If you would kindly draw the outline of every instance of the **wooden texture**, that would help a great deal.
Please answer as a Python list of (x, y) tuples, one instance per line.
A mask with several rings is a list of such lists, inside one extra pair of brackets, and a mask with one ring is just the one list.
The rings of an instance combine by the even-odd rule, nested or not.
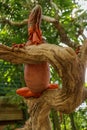
[(18, 120), (22, 120), (23, 119), (23, 115), (22, 111), (17, 104), (13, 104), (9, 103), (9, 99), (7, 98), (4, 97), (0, 98), (0, 119), (1, 123), (3, 121), (10, 121), (14, 120), (12, 121), (16, 120), (14, 121)]
[(73, 112), (87, 97), (87, 90), (84, 86), (85, 78), (85, 73), (87, 58), (87, 42), (86, 40), (81, 49), (80, 55), (78, 56), (72, 48), (68, 47), (60, 47), (56, 45), (46, 44), (44, 44), (36, 46), (35, 45), (31, 46), (27, 46), (23, 48), (15, 48), (14, 50), (10, 47), (8, 47), (4, 45), (0, 45), (0, 58), (13, 63), (20, 64), (24, 63), (25, 64), (29, 64), (33, 63), (34, 64), (38, 64), (43, 61), (47, 61), (48, 62), (54, 67), (61, 78), (62, 80), (62, 88), (60, 89), (50, 90), (44, 91), (41, 97), (39, 98), (32, 98), (26, 99), (26, 102), (29, 108), (29, 112), (30, 116), (29, 120), (26, 122), (24, 128), (21, 129), (24, 130), (51, 130), (51, 128), (49, 118), (49, 113), (51, 109), (52, 108), (66, 114), (69, 113)]

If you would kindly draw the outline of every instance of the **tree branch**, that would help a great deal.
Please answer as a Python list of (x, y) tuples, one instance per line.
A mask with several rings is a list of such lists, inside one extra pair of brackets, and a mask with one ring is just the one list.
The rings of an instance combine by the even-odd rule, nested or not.
[[(83, 66), (83, 61), (84, 53), (81, 54), (83, 55), (80, 60), (75, 53), (75, 52), (72, 48), (68, 47), (63, 48), (56, 45), (48, 44), (42, 44), (38, 46), (32, 45), (34, 46), (24, 46), (26, 47), (21, 49), (19, 48), (14, 48), (14, 50), (10, 47), (8, 47), (4, 45), (0, 45), (0, 58), (13, 63), (20, 64), (24, 63), (25, 64), (32, 64), (32, 63), (36, 64), (40, 62), (45, 61), (49, 62), (57, 71), (60, 77), (62, 78), (63, 82), (63, 88), (66, 93), (70, 92), (74, 92), (78, 85), (79, 82), (83, 87), (84, 77), (84, 71), (85, 61)], [(78, 82), (76, 80), (77, 78)], [(82, 81), (79, 80), (82, 79)], [(70, 78), (67, 78), (68, 77)]]
[[(62, 79), (62, 89), (48, 90), (44, 92), (43, 93), (41, 97), (37, 99), (33, 98), (26, 99), (27, 104), (29, 107), (29, 112), (31, 116), (31, 117), (27, 122), (23, 130), (31, 130), (29, 127), (31, 126), (32, 128), (32, 130), (37, 130), (42, 129), (48, 130), (48, 128), (50, 129), (49, 121), (48, 118), (51, 107), (61, 112), (66, 113), (70, 113), (75, 110), (75, 108), (79, 106), (87, 97), (87, 89), (84, 88), (85, 74), (86, 62), (84, 62), (84, 58), (87, 59), (87, 42), (85, 42), (85, 44), (82, 48), (81, 56), (80, 58), (76, 55), (74, 50), (72, 48), (68, 47), (60, 47), (56, 45), (48, 44), (43, 44), (36, 46), (37, 45), (26, 46), (23, 48), (14, 48), (14, 50), (10, 47), (8, 47), (4, 45), (0, 45), (0, 58), (13, 63), (20, 64), (24, 63), (25, 64), (37, 64), (43, 61), (46, 61), (50, 63), (56, 70), (59, 75)], [(30, 126), (30, 122), (32, 122), (32, 123)]]
[[(15, 20), (15, 22), (5, 18), (0, 18), (0, 23), (6, 24), (6, 23), (10, 25), (16, 26), (20, 26), (24, 25), (28, 23), (28, 19), (24, 19), (23, 21), (16, 22)], [(42, 20), (44, 20), (48, 22), (53, 23), (57, 20), (56, 19), (45, 15), (42, 15)]]
[(61, 10), (59, 10), (57, 5), (51, 0), (50, 1), (50, 3), (55, 10), (56, 10), (56, 14), (58, 15), (58, 12)]
[(58, 22), (60, 21), (55, 21), (54, 24), (55, 28), (58, 30), (60, 37), (61, 42), (62, 42), (69, 46), (73, 48), (76, 48), (77, 44), (76, 43), (71, 41), (69, 37), (68, 37), (66, 32), (65, 31), (64, 27), (62, 26), (63, 25)]
[[(75, 47), (76, 45), (76, 43), (72, 42), (67, 35), (67, 33), (66, 33), (64, 28), (63, 27), (61, 23), (60, 25), (60, 22), (54, 18), (48, 16), (42, 15), (42, 20), (44, 20), (48, 22), (53, 23), (53, 24), (58, 31), (59, 33), (61, 42), (62, 42), (71, 47)], [(6, 23), (12, 26), (22, 26), (28, 23), (28, 19), (26, 19), (20, 22), (15, 22), (5, 18), (1, 18), (3, 19), (0, 19), (0, 23), (2, 23), (6, 24)]]
[(82, 63), (83, 61), (83, 63), (87, 68), (87, 39), (85, 39), (85, 40), (82, 47), (81, 48), (81, 58), (80, 56)]
[(0, 18), (0, 23), (12, 25), (10, 26), (22, 26), (28, 23), (28, 19), (24, 19), (24, 20), (19, 22), (15, 22), (5, 18)]

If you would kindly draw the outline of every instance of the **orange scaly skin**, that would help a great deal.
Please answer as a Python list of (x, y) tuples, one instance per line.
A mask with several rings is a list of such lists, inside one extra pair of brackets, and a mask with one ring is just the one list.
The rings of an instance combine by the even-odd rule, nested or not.
[[(56, 84), (49, 84), (50, 80), (50, 75), (49, 64), (47, 62), (43, 62), (39, 64), (26, 64), (24, 68), (24, 76), (25, 82), (27, 87), (21, 88), (20, 88), (15, 92), (21, 96), (26, 97), (24, 98), (33, 97), (40, 97), (41, 93), (47, 89), (51, 89), (58, 88), (58, 85)], [(44, 43), (42, 39), (42, 33), (40, 29), (41, 15), (41, 6), (37, 5), (32, 11), (29, 17), (28, 24), (29, 41), (24, 45), (24, 46), (27, 45), (25, 46), (32, 45), (36, 45)], [(21, 43), (18, 47), (23, 47), (23, 46), (21, 46)], [(13, 46), (16, 47), (17, 47), (17, 44), (15, 45)]]

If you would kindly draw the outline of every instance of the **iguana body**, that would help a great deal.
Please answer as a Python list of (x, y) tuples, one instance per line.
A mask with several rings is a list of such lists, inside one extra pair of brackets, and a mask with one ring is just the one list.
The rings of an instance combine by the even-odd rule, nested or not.
[[(50, 75), (49, 64), (46, 62), (41, 62), (43, 63), (35, 64), (26, 64), (24, 68), (24, 77), (26, 85), (27, 86), (23, 88), (19, 88), (16, 92), (18, 92), (16, 93), (26, 98), (29, 97), (33, 96), (34, 97), (39, 97), (43, 91), (49, 88), (50, 89), (54, 88), (58, 88), (58, 85), (56, 84), (49, 84), (50, 80)], [(31, 45), (38, 45), (44, 43), (42, 37), (42, 33), (40, 29), (41, 17), (41, 6), (37, 5), (32, 11), (29, 17), (28, 24), (28, 30), (29, 38), (27, 43), (25, 44), (26, 46)], [(16, 45), (15, 47), (17, 47)]]

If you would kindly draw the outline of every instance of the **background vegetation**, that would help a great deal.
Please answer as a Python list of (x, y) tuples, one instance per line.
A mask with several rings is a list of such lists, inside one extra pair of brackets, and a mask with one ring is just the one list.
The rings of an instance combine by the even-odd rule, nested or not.
[[(84, 34), (84, 33), (87, 28), (87, 21), (86, 19), (87, 15), (87, 11), (80, 8), (81, 7), (77, 4), (75, 0), (54, 0), (53, 2), (50, 0), (0, 0), (0, 43), (5, 44), (11, 47), (13, 43), (18, 43), (16, 44), (22, 43), (26, 43), (27, 39), (28, 39), (27, 24), (22, 24), (23, 21), (27, 19), (32, 8), (38, 3), (42, 6), (43, 15), (50, 16), (48, 17), (57, 19), (58, 27), (53, 23), (49, 21), (48, 23), (46, 20), (42, 20), (41, 28), (43, 32), (43, 35), (46, 39), (48, 43), (55, 44), (62, 46), (66, 45), (70, 46), (75, 50), (78, 45), (81, 45), (86, 38), (86, 34)], [(16, 89), (25, 85), (23, 75), (23, 65), (14, 65), (2, 60), (0, 60), (0, 96), (7, 96), (11, 97), (11, 101), (12, 103), (17, 102), (19, 103), (23, 101), (22, 100), (15, 92)], [(52, 110), (50, 116), (53, 123), (53, 130), (87, 130), (87, 114), (86, 101), (83, 106), (78, 109), (73, 113), (69, 115), (63, 115), (61, 124), (61, 116), (56, 111)], [(55, 82), (59, 84), (62, 88), (62, 83), (60, 78), (58, 76), (53, 68), (51, 67), (50, 72), (51, 70), (51, 82)]]

